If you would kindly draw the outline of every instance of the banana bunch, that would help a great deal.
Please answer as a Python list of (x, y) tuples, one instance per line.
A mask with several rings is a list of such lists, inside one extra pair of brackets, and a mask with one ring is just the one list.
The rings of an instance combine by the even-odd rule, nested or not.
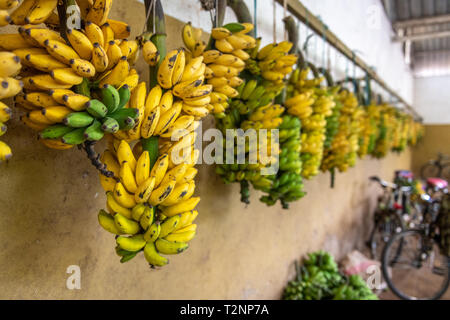
[(310, 70), (307, 68), (302, 70), (296, 69), (291, 76), (289, 82), (292, 87), (289, 91), (291, 97), (284, 102), (287, 107), (290, 114), (298, 117), (302, 122), (302, 147), (303, 177), (309, 179), (318, 174), (323, 155), (323, 151), (327, 130), (327, 118), (333, 115), (333, 110), (335, 106), (333, 91), (327, 87), (321, 87), (320, 85), (324, 78), (322, 77), (315, 77), (312, 79), (307, 79)]
[[(67, 149), (71, 147), (82, 143), (86, 141), (97, 141), (103, 138), (106, 133), (114, 134), (122, 130), (130, 130), (134, 128), (139, 115), (139, 110), (132, 99), (132, 103), (128, 104), (130, 97), (130, 91), (128, 85), (124, 85), (118, 90), (111, 85), (105, 84), (100, 91), (99, 99), (91, 99), (86, 96), (77, 94), (67, 89), (61, 89), (51, 90), (50, 94), (39, 92), (30, 93), (23, 96), (24, 101), (34, 105), (40, 104), (41, 109), (29, 111), (26, 115), (27, 121), (42, 123), (43, 128), (40, 132), (40, 137), (44, 140), (44, 144), (52, 148), (59, 149)], [(49, 103), (45, 105), (41, 102), (46, 102), (53, 99), (55, 103)], [(59, 102), (64, 104), (64, 106), (53, 106)]]
[(285, 86), (284, 81), (286, 76), (293, 71), (293, 67), (297, 62), (298, 56), (293, 54), (288, 54), (293, 45), (291, 42), (283, 41), (282, 42), (269, 44), (259, 50), (259, 46), (252, 50), (251, 58), (247, 62), (247, 69), (254, 75), (259, 75), (266, 81), (265, 85), (268, 91), (273, 92), (276, 96), (282, 91)]
[(372, 153), (377, 137), (378, 131), (379, 107), (373, 103), (365, 108), (363, 112), (360, 123), (360, 128), (359, 147), (358, 154), (359, 158), (363, 159), (366, 155)]
[(358, 119), (361, 114), (361, 110), (358, 106), (358, 101), (354, 94), (346, 90), (342, 90), (337, 96), (340, 105), (339, 128), (332, 142), (330, 147), (325, 149), (321, 166), (321, 170), (324, 171), (332, 170), (335, 168), (342, 172), (348, 170), (348, 167), (354, 164), (359, 146), (359, 124)]
[[(0, 34), (0, 48), (10, 52), (19, 57), (23, 67), (19, 74), (26, 94), (16, 97), (16, 104), (29, 112), (21, 118), (25, 124), (35, 130), (41, 131), (50, 125), (61, 122), (64, 117), (73, 111), (85, 113), (91, 92), (109, 86), (120, 88), (128, 86), (130, 90), (137, 86), (139, 77), (135, 69), (129, 67), (136, 61), (138, 52), (138, 42), (125, 40), (130, 34), (130, 27), (125, 23), (107, 18), (112, 4), (112, 0), (78, 1), (83, 19), (85, 20), (83, 30), (67, 29), (64, 39), (59, 32), (52, 30), (59, 28), (58, 15), (55, 10), (58, 1), (46, 0), (25, 0), (10, 14), (11, 24), (20, 26), (17, 33)], [(59, 149), (70, 148), (69, 144), (52, 141), (41, 141), (45, 144)], [(94, 129), (96, 135), (101, 134), (97, 123)], [(82, 121), (87, 122), (89, 117), (84, 117)], [(92, 106), (94, 110), (103, 106)], [(83, 135), (79, 132), (78, 139)], [(75, 119), (82, 117), (78, 114)], [(48, 116), (42, 115), (46, 111)]]
[[(143, 142), (132, 148), (128, 142), (112, 138), (108, 148), (102, 155), (101, 159), (108, 169), (114, 173), (114, 177), (107, 177), (100, 175), (101, 183), (106, 192), (107, 202), (107, 211), (101, 209), (98, 215), (99, 224), (107, 231), (116, 235), (116, 252), (121, 258), (121, 262), (125, 262), (135, 257), (140, 251), (144, 251), (144, 257), (151, 266), (165, 266), (169, 261), (164, 255), (177, 254), (187, 250), (189, 242), (195, 237), (197, 225), (192, 223), (199, 213), (195, 208), (199, 201), (200, 197), (192, 197), (195, 190), (194, 179), (198, 171), (194, 167), (195, 161), (189, 161), (174, 165), (175, 160), (171, 151), (176, 145), (167, 148), (164, 143), (158, 150), (146, 146)], [(189, 133), (183, 139), (192, 137)]]
[(249, 23), (231, 23), (224, 26), (212, 29), (210, 44), (207, 46), (205, 42), (200, 39), (201, 35), (201, 30), (193, 28), (189, 22), (183, 27), (182, 36), (185, 45), (189, 50), (193, 58), (203, 57), (203, 60), (206, 65), (205, 76), (207, 83), (213, 87), (213, 91), (211, 95), (211, 110), (217, 117), (222, 118), (225, 110), (228, 106), (227, 99), (236, 97), (240, 93), (235, 89), (240, 86), (244, 81), (238, 75), (245, 69), (245, 63), (250, 57), (248, 51), (256, 47), (256, 39), (246, 34), (253, 29), (253, 25)]
[(279, 170), (276, 175), (264, 178), (273, 182), (268, 186), (252, 182), (255, 189), (261, 190), (269, 194), (262, 196), (260, 200), (270, 206), (275, 204), (279, 199), (284, 209), (288, 209), (288, 203), (298, 200), (304, 196), (302, 174), (302, 160), (299, 153), (302, 151), (301, 130), (301, 123), (298, 118), (290, 115), (284, 115), (282, 119), (282, 123), (279, 127), (280, 152), (279, 157)]
[(388, 152), (392, 149), (394, 132), (397, 125), (396, 112), (395, 108), (386, 104), (379, 105), (380, 111), (379, 134), (375, 143), (375, 146), (372, 155), (377, 158), (381, 158), (386, 156)]
[[(21, 67), (20, 58), (13, 53), (5, 51), (1, 51), (0, 54), (0, 79), (1, 83), (0, 90), (0, 99), (4, 99), (13, 97), (21, 91), (23, 83), (21, 81), (14, 78), (20, 71)], [(6, 133), (7, 129), (6, 122), (11, 118), (12, 110), (4, 103), (0, 101), (0, 136)], [(8, 159), (13, 156), (11, 149), (7, 144), (0, 140), (0, 162)], [(0, 8), (5, 8), (8, 3), (4, 3)]]
[(377, 296), (373, 293), (361, 276), (357, 275), (346, 276), (339, 271), (338, 266), (333, 257), (329, 253), (322, 251), (310, 253), (304, 263), (300, 268), (296, 262), (297, 275), (295, 280), (289, 282), (283, 293), (283, 300), (378, 300)]

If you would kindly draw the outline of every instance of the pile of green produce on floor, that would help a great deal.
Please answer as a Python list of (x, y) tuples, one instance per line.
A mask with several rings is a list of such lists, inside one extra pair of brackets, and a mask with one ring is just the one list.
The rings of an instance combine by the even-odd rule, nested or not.
[(358, 275), (345, 276), (339, 271), (338, 266), (334, 259), (329, 253), (323, 251), (319, 251), (314, 253), (310, 253), (300, 268), (297, 263), (297, 275), (295, 280), (289, 282), (283, 294), (282, 299), (287, 300), (378, 300), (377, 296), (370, 290), (362, 278)]

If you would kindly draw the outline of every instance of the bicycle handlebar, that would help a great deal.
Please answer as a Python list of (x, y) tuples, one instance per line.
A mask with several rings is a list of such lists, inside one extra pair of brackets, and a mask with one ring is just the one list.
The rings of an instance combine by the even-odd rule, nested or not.
[[(371, 176), (369, 179), (373, 181), (378, 182), (383, 188), (387, 188), (388, 187), (394, 189), (398, 188), (398, 186), (396, 184), (385, 181), (381, 179), (377, 176)], [(410, 188), (409, 186), (408, 188)]]

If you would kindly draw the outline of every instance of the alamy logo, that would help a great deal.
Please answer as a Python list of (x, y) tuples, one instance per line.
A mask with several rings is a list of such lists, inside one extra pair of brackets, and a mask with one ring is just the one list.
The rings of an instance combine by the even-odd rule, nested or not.
[(66, 24), (68, 29), (81, 29), (81, 21), (79, 7), (76, 5), (69, 5), (66, 10), (67, 20)]
[(67, 267), (66, 272), (66, 273), (70, 274), (66, 281), (66, 285), (67, 289), (72, 290), (77, 289), (81, 289), (81, 271), (79, 266), (77, 265), (71, 265)]
[(371, 29), (380, 30), (381, 28), (381, 22), (382, 10), (380, 6), (378, 5), (371, 5), (367, 7), (366, 14), (367, 18), (366, 20), (367, 26)]

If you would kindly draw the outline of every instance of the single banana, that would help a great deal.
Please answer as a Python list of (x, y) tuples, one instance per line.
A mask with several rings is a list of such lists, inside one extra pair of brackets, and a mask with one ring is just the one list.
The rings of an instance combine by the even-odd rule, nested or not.
[(193, 197), (189, 199), (178, 203), (172, 206), (166, 207), (162, 209), (163, 214), (167, 216), (167, 217), (171, 217), (184, 212), (188, 211), (193, 210), (200, 200), (200, 197)]
[(82, 32), (75, 29), (68, 29), (67, 32), (67, 37), (71, 45), (82, 59), (86, 60), (90, 60), (92, 56), (93, 46), (93, 45), (87, 36)]
[(78, 74), (74, 72), (72, 68), (63, 68), (61, 69), (53, 69), (50, 73), (51, 77), (55, 80), (59, 82), (64, 84), (75, 85), (81, 84), (83, 81), (83, 77), (79, 76)]
[(12, 52), (0, 52), (0, 77), (11, 77), (17, 75), (21, 68), (20, 58)]
[(163, 239), (157, 239), (155, 243), (156, 248), (160, 253), (167, 254), (178, 254), (186, 250), (189, 246), (187, 243), (179, 242), (173, 242)]
[(86, 17), (86, 21), (91, 21), (99, 25), (102, 25), (107, 21), (109, 13), (111, 9), (113, 0), (95, 0)]
[(95, 76), (96, 72), (95, 66), (90, 62), (86, 60), (82, 59), (71, 59), (70, 61), (70, 65), (73, 70), (80, 76), (82, 77), (91, 78)]
[(116, 225), (115, 220), (112, 216), (105, 211), (101, 209), (98, 215), (98, 221), (101, 226), (107, 231), (116, 235), (119, 235), (123, 233), (120, 230)]
[(128, 251), (133, 252), (139, 251), (144, 248), (146, 244), (146, 240), (144, 240), (144, 238), (142, 234), (138, 234), (130, 237), (120, 236), (116, 239), (116, 241), (117, 245), (121, 248)]
[(120, 232), (124, 234), (129, 234), (133, 235), (139, 232), (140, 231), (140, 227), (138, 223), (136, 221), (129, 219), (125, 217), (119, 213), (117, 213), (114, 217), (114, 221), (115, 225)]
[(117, 150), (117, 157), (119, 164), (121, 164), (126, 161), (129, 165), (132, 171), (135, 172), (136, 168), (136, 161), (132, 151), (129, 144), (124, 140), (121, 140)]
[(136, 201), (134, 199), (134, 195), (128, 193), (125, 188), (123, 184), (121, 182), (117, 182), (115, 186), (114, 191), (114, 197), (117, 202), (122, 206), (126, 208), (132, 208), (136, 205)]
[(138, 203), (143, 203), (147, 202), (152, 192), (155, 185), (155, 177), (149, 177), (139, 185), (135, 193), (135, 201)]
[(159, 254), (156, 249), (155, 244), (152, 242), (147, 242), (147, 243), (144, 248), (144, 256), (148, 263), (153, 266), (163, 266), (167, 264), (168, 264), (168, 259), (160, 255)]
[(58, 60), (66, 64), (66, 65), (70, 65), (70, 61), (73, 59), (78, 59), (80, 58), (78, 54), (71, 47), (60, 41), (48, 39), (44, 41), (44, 44), (49, 54), (51, 55)]
[(160, 155), (153, 167), (150, 173), (150, 177), (155, 177), (155, 187), (159, 186), (165, 175), (168, 168), (169, 162), (169, 158), (168, 154), (163, 154), (161, 155)]
[(132, 213), (131, 210), (122, 206), (115, 200), (114, 193), (109, 191), (106, 194), (107, 200), (107, 204), (108, 208), (113, 212), (110, 213), (114, 215), (118, 213), (129, 219), (133, 218), (132, 217)]
[(27, 24), (39, 24), (45, 22), (46, 20), (51, 14), (56, 7), (58, 2), (58, 0), (36, 0), (34, 5), (31, 10), (27, 13), (27, 15), (24, 20)]
[(91, 21), (87, 21), (85, 25), (85, 34), (92, 44), (93, 45), (94, 43), (98, 43), (103, 47), (105, 43), (105, 41), (103, 33), (101, 29), (98, 25)]
[(107, 69), (109, 63), (108, 56), (104, 48), (98, 43), (94, 43), (93, 46), (94, 48), (92, 52), (92, 61), (91, 61), (94, 66), (96, 71), (101, 73)]

